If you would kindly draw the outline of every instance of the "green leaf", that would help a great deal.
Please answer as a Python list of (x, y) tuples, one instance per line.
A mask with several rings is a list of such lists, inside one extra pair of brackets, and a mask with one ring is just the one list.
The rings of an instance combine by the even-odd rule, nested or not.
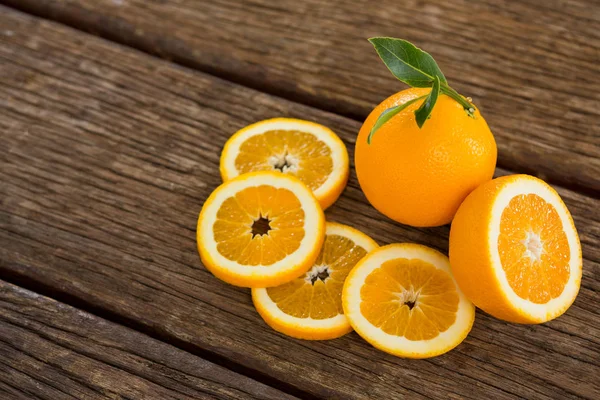
[(375, 37), (369, 39), (370, 43), (374, 46), (378, 54), (388, 68), (396, 78), (412, 87), (431, 87), (435, 77), (438, 77), (443, 86), (447, 85), (446, 79), (431, 55), (418, 48), (406, 40), (384, 37)]
[(431, 90), (425, 101), (415, 112), (416, 120), (417, 124), (421, 129), (424, 124), (430, 115), (437, 101), (439, 95), (440, 89), (440, 81), (437, 75), (434, 79), (433, 85)]
[(386, 110), (380, 114), (376, 122), (373, 126), (371, 130), (367, 139), (367, 143), (370, 144), (373, 136), (376, 131), (383, 125), (396, 115), (409, 106), (414, 103), (421, 100), (425, 99), (429, 95), (424, 95), (408, 101), (400, 105), (392, 107)]

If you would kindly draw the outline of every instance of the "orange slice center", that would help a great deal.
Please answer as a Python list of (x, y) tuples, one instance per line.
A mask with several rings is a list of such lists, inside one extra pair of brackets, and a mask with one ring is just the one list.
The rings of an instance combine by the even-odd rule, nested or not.
[(402, 337), (414, 341), (428, 340), (434, 338), (454, 324), (459, 303), (459, 297), (453, 281), (447, 272), (439, 269), (427, 262), (417, 259), (398, 258), (386, 261), (378, 268), (374, 270), (367, 276), (360, 292), (361, 300), (360, 309), (363, 316), (373, 325), (379, 328), (388, 334)]
[(349, 272), (359, 260), (365, 256), (367, 252), (364, 248), (357, 245), (351, 239), (338, 235), (327, 235), (320, 253), (312, 269), (308, 271), (305, 275), (290, 282), (276, 287), (267, 288), (267, 293), (271, 300), (277, 304), (278, 308), (287, 314), (299, 318), (310, 318), (319, 320), (331, 318), (343, 313), (341, 296), (344, 282)]
[(562, 293), (568, 281), (570, 274), (570, 247), (560, 218), (555, 208), (536, 194), (516, 195), (502, 212), (498, 242), (498, 247), (501, 263), (509, 284), (514, 292), (520, 297), (535, 303), (544, 304)]
[(319, 188), (333, 171), (333, 161), (331, 155), (331, 149), (314, 135), (309, 133), (293, 130), (271, 130), (248, 138), (240, 147), (239, 152), (235, 160), (235, 165), (240, 174), (255, 171), (262, 171), (277, 170), (294, 175), (304, 183), (312, 190)]
[(264, 185), (245, 188), (223, 202), (217, 213), (217, 218), (213, 226), (213, 232), (218, 252), (225, 257), (240, 264), (254, 266), (261, 265), (265, 266), (273, 264), (281, 260), (298, 249), (305, 235), (304, 226), (305, 213), (298, 198), (290, 190)]

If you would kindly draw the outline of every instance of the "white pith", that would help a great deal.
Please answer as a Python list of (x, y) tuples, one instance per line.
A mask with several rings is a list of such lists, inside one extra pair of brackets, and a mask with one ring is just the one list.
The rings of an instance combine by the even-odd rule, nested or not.
[(286, 154), (270, 156), (268, 162), (272, 166), (274, 170), (280, 170), (285, 173), (288, 172), (294, 173), (298, 171), (298, 166), (299, 162), (298, 158), (291, 154), (285, 153)]
[(543, 243), (538, 233), (530, 231), (526, 233), (526, 238), (521, 242), (525, 245), (526, 249), (524, 256), (531, 258), (535, 262), (540, 260), (543, 252)]
[(399, 293), (397, 293), (398, 299), (399, 304), (413, 303), (414, 304), (412, 308), (417, 307), (418, 307), (418, 299), (420, 294), (418, 290), (416, 291), (412, 286)]
[(318, 277), (318, 276), (324, 272), (327, 272), (328, 276), (331, 272), (328, 265), (315, 265), (306, 273), (305, 277), (305, 281), (308, 283), (312, 284), (314, 279)]

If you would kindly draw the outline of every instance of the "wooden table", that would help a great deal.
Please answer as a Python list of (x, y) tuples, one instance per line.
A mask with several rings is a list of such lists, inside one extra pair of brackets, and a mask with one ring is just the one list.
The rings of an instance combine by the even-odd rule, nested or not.
[[(0, 399), (35, 399), (330, 398), (348, 399), (405, 398), (533, 399), (600, 398), (600, 65), (600, 6), (594, 1), (392, 1), (250, 0), (0, 0), (0, 75), (0, 175)], [(351, 154), (361, 122), (376, 103), (402, 87), (382, 65), (365, 38), (377, 35), (397, 36), (413, 41), (433, 54), (455, 89), (476, 100), (496, 136), (499, 149), (498, 175), (520, 172), (541, 176), (555, 186), (573, 214), (583, 246), (584, 270), (580, 295), (565, 315), (546, 324), (533, 326), (507, 324), (478, 311), (474, 329), (464, 343), (446, 355), (427, 360), (403, 360), (375, 350), (354, 333), (333, 341), (311, 342), (289, 339), (268, 328), (254, 310), (247, 290), (228, 286), (210, 275), (200, 263), (195, 247), (196, 216), (209, 192), (219, 184), (218, 161), (222, 145), (233, 132), (251, 122), (275, 116), (299, 117), (323, 123), (339, 133)], [(447, 252), (448, 227), (420, 229), (403, 226), (381, 216), (366, 202), (353, 172), (344, 195), (327, 213), (327, 219), (356, 225), (382, 244), (406, 241), (422, 243)]]

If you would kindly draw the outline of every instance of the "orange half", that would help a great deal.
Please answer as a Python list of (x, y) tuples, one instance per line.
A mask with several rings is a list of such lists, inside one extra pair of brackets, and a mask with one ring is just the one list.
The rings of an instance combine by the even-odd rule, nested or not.
[(581, 249), (578, 236), (570, 213), (558, 194), (549, 185), (537, 178), (525, 175), (512, 175), (498, 178), (481, 186), (469, 195), (460, 208), (452, 224), (450, 238), (450, 258), (453, 271), (460, 286), (476, 305), (495, 317), (513, 322), (528, 323), (540, 323), (555, 318), (565, 312), (575, 299), (579, 289), (582, 272)]

